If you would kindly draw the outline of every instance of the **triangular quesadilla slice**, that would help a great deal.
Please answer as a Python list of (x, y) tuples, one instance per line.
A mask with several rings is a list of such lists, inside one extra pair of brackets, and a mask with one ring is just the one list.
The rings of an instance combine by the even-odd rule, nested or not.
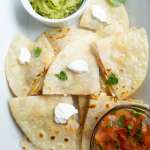
[(10, 102), (10, 109), (14, 118), (21, 129), (25, 135), (34, 146), (42, 150), (65, 150), (69, 149), (76, 150), (77, 148), (76, 142), (77, 134), (79, 126), (76, 116), (77, 115), (71, 116), (67, 122), (68, 123), (62, 124), (56, 123), (54, 110), (58, 104), (63, 103), (69, 104), (73, 104), (73, 102), (72, 97), (54, 96), (33, 96), (29, 97), (24, 97), (12, 98)]
[(124, 6), (122, 5), (119, 7), (114, 7), (110, 5), (107, 1), (108, 0), (90, 0), (90, 4), (88, 8), (85, 12), (81, 18), (80, 22), (80, 26), (91, 30), (97, 31), (102, 35), (109, 35), (115, 33), (119, 33), (125, 31), (127, 31), (129, 28), (129, 20), (127, 12)]
[(121, 34), (116, 36), (113, 36), (99, 40), (96, 42), (96, 46), (91, 46), (92, 50), (96, 49), (98, 53), (98, 57), (100, 60), (102, 65), (100, 65), (102, 72), (102, 76), (107, 76), (107, 80), (103, 82), (105, 82), (106, 86), (111, 87), (112, 90), (119, 99), (126, 99), (134, 93), (141, 85), (146, 77), (148, 68), (149, 54), (148, 40), (146, 32), (144, 29), (131, 29), (130, 32)]
[[(46, 78), (44, 82), (43, 93), (43, 94), (48, 95), (57, 94), (61, 94), (82, 95), (87, 95), (99, 92), (100, 90), (99, 73), (99, 69), (96, 63), (96, 61), (90, 50), (90, 42), (94, 41), (95, 39), (95, 35), (91, 31), (90, 34), (85, 35), (82, 39), (82, 40), (79, 39), (69, 44), (59, 53), (54, 61), (50, 67), (46, 76)], [(83, 71), (84, 68), (84, 73), (79, 71)], [(76, 62), (78, 63), (73, 63)]]
[(6, 57), (6, 76), (10, 87), (15, 96), (19, 96), (34, 95), (38, 94), (41, 89), (43, 81), (43, 77), (44, 77), (46, 71), (51, 63), (53, 59), (54, 54), (53, 53), (53, 49), (44, 35), (39, 38), (35, 43), (31, 41), (27, 38), (22, 35), (19, 35), (15, 37), (10, 46)]
[(105, 93), (101, 93), (101, 94), (98, 99), (90, 99), (88, 108), (89, 107), (86, 119), (84, 126), (83, 132), (82, 139), (81, 149), (84, 150), (90, 150), (90, 142), (91, 136), (95, 126), (96, 126), (96, 124), (101, 116), (111, 108), (118, 104), (124, 104), (128, 103), (139, 104), (143, 104), (143, 101), (141, 100), (134, 100), (134, 99), (126, 101), (117, 101), (113, 99), (109, 96), (108, 97)]

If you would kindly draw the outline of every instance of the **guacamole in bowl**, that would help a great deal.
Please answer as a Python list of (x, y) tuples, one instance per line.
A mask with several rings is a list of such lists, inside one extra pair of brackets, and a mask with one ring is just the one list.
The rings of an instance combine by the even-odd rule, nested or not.
[(82, 4), (84, 0), (29, 0), (29, 1), (32, 6), (32, 7), (35, 11), (35, 12), (44, 17), (51, 19), (61, 19), (65, 18), (69, 16), (78, 10)]

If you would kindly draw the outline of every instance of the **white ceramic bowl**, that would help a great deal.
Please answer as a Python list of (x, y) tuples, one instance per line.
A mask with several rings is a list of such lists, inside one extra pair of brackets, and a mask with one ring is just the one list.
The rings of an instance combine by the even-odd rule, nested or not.
[(50, 19), (42, 16), (35, 12), (32, 7), (29, 1), (30, 0), (21, 0), (21, 1), (23, 5), (23, 6), (28, 13), (34, 18), (39, 21), (49, 26), (56, 27), (61, 27), (72, 23), (80, 17), (86, 8), (88, 4), (88, 0), (84, 0), (82, 4), (78, 10), (69, 16), (65, 18), (61, 19)]

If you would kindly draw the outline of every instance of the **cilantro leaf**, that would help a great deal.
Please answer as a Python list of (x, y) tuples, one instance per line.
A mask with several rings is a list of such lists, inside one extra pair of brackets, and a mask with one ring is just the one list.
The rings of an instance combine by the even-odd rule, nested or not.
[(124, 128), (125, 126), (125, 116), (123, 114), (122, 117), (121, 115), (117, 121), (117, 125), (121, 128)]
[(139, 110), (133, 110), (132, 113), (135, 117), (139, 117), (139, 116), (143, 115), (143, 112)]
[(133, 126), (132, 125), (128, 125), (127, 128), (127, 132), (130, 137), (131, 134), (131, 130), (132, 132)]
[(126, 0), (108, 0), (108, 1), (112, 6), (117, 7), (121, 5), (121, 4), (125, 4)]
[(37, 47), (33, 49), (33, 52), (35, 57), (39, 57), (42, 51), (43, 50), (39, 47)]
[(141, 142), (143, 138), (142, 129), (141, 128), (137, 128), (136, 131), (136, 132), (135, 136), (137, 141), (140, 142)]
[(68, 77), (65, 71), (61, 71), (59, 74), (55, 74), (56, 77), (61, 80), (64, 81), (68, 79)]
[(117, 110), (115, 110), (115, 109), (111, 111), (111, 114), (115, 115), (115, 114)]
[(108, 78), (109, 79), (104, 82), (108, 85), (114, 85), (118, 84), (118, 79), (115, 74), (111, 73)]

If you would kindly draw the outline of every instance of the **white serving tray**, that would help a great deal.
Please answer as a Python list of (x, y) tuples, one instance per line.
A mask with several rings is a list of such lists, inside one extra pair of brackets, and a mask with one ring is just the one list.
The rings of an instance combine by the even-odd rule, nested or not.
[[(20, 146), (19, 148), (19, 144), (21, 137), (21, 133), (16, 126), (10, 115), (8, 107), (8, 101), (10, 96), (11, 96), (9, 91), (5, 77), (4, 68), (4, 62), (6, 53), (10, 42), (12, 38), (15, 34), (19, 32), (23, 33), (32, 39), (34, 39), (43, 31), (47, 29), (48, 28), (30, 17), (25, 11), (21, 5), (20, 0), (0, 0), (1, 1), (0, 8), (0, 150), (21, 150)], [(127, 7), (132, 25), (137, 25), (135, 26), (141, 27), (141, 26), (145, 27), (149, 35), (149, 40), (150, 38), (150, 0), (127, 0)], [(150, 70), (149, 73), (145, 82), (142, 87), (138, 90), (134, 97), (144, 99), (146, 103), (150, 104)]]

